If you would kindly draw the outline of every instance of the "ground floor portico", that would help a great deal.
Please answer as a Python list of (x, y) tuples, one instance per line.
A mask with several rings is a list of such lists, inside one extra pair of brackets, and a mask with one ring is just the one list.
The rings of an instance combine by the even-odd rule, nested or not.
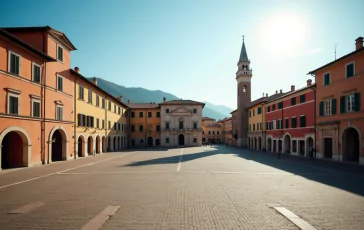
[(198, 132), (198, 130), (190, 129), (186, 130), (176, 130), (166, 131), (162, 132), (161, 138), (162, 140), (162, 147), (186, 147), (201, 146), (202, 144), (202, 136), (201, 132)]
[(248, 141), (248, 148), (250, 149), (259, 150), (263, 150), (265, 148), (265, 144), (263, 140), (263, 132), (249, 132)]

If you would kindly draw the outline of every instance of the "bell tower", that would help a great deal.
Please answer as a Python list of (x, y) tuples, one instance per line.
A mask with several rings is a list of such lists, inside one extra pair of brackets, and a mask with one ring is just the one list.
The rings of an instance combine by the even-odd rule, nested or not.
[(239, 70), (236, 72), (237, 88), (237, 120), (238, 118), (237, 125), (238, 123), (237, 132), (237, 145), (241, 147), (247, 147), (248, 139), (248, 126), (249, 126), (247, 106), (251, 103), (251, 86), (252, 70), (250, 67), (250, 61), (248, 58), (243, 35), (243, 41), (241, 50), (239, 60), (237, 64)]

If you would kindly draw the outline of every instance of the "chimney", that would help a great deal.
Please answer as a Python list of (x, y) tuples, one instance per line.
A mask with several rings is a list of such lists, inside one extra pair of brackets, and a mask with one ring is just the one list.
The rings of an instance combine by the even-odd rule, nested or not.
[(291, 92), (295, 91), (295, 86), (293, 85), (291, 85)]
[(308, 79), (307, 82), (307, 86), (310, 86), (312, 84), (312, 80), (310, 79)]
[(166, 102), (166, 98), (164, 96), (163, 98), (163, 102)]
[(266, 93), (266, 97), (268, 97), (268, 93)]
[(363, 48), (363, 37), (359, 37), (355, 40), (356, 42), (356, 50), (358, 50), (362, 48)]
[(278, 94), (278, 90), (276, 90), (276, 94)]
[(123, 101), (123, 96), (119, 96), (119, 99), (122, 103)]
[(280, 89), (280, 94), (282, 94), (282, 89)]
[(93, 84), (97, 85), (98, 83), (97, 78), (95, 76), (93, 79)]
[(79, 72), (79, 67), (75, 67), (74, 69), (78, 74)]

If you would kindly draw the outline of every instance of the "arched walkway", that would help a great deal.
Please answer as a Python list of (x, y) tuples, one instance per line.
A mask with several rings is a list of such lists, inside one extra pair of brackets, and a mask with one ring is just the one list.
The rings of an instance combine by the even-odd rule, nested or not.
[(263, 149), (261, 147), (261, 138), (259, 135), (258, 140), (258, 150), (259, 150)]
[(113, 147), (112, 149), (113, 145), (112, 140), (110, 135), (109, 137), (108, 135), (108, 151), (112, 151)]
[(360, 138), (358, 131), (354, 128), (350, 127), (346, 129), (345, 129), (342, 136), (342, 147), (343, 159), (347, 161), (359, 162), (360, 150), (360, 143), (359, 136)]
[(121, 138), (121, 144), (122, 142), (121, 147), (121, 148), (125, 148), (124, 137), (123, 135)]
[(308, 137), (306, 140), (306, 146), (305, 150), (306, 149), (305, 153), (306, 157), (310, 157), (309, 152), (310, 147), (312, 146), (312, 148), (316, 148), (314, 147), (314, 143), (312, 137)]
[(78, 148), (78, 157), (82, 157), (85, 156), (85, 147), (84, 149), (85, 144), (85, 140), (83, 136), (81, 134), (78, 139), (78, 144), (77, 142)]
[(147, 140), (147, 145), (149, 146), (153, 146), (153, 137), (148, 137)]
[(268, 151), (272, 151), (272, 139), (270, 138), (268, 138), (267, 143), (267, 149)]
[(248, 137), (248, 148), (252, 148), (251, 143), (251, 137)]
[(9, 127), (3, 131), (0, 135), (0, 145), (3, 147), (0, 147), (1, 163), (1, 168), (3, 169), (29, 166), (31, 157), (31, 140), (27, 132), (23, 129), (19, 127), (13, 126), (14, 127)]
[(49, 153), (48, 158), (49, 156), (49, 162), (67, 160), (68, 152), (68, 138), (66, 130), (61, 126), (57, 126), (52, 129), (50, 133), (48, 142), (49, 146)]
[(106, 139), (104, 135), (102, 138), (102, 152), (106, 152)]
[(184, 145), (185, 144), (184, 135), (183, 134), (179, 134), (178, 139), (178, 144), (180, 145)]
[(283, 153), (291, 153), (291, 139), (289, 135), (287, 133), (284, 138), (284, 140)]
[(121, 146), (121, 139), (119, 135), (117, 138), (117, 150), (120, 150)]
[(114, 151), (117, 151), (117, 139), (115, 136), (113, 139), (113, 147)]
[(101, 153), (100, 144), (100, 137), (98, 136), (96, 136), (96, 153), (99, 154)]
[(134, 147), (135, 145), (135, 140), (133, 138), (131, 141), (131, 146)]
[(155, 145), (158, 146), (160, 145), (160, 139), (156, 139), (155, 141)]
[(91, 136), (89, 136), (87, 142), (87, 151), (88, 155), (93, 155), (94, 149), (93, 137)]
[(254, 149), (257, 149), (257, 139), (258, 138), (254, 137)]

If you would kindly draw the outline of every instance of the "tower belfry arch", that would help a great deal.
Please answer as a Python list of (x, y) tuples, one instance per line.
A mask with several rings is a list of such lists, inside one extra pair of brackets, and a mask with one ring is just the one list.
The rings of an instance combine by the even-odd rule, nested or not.
[(238, 68), (236, 73), (237, 89), (237, 145), (241, 147), (247, 147), (248, 141), (248, 112), (246, 109), (249, 104), (250, 104), (251, 100), (251, 86), (252, 70), (250, 67), (250, 61), (248, 57), (245, 45), (245, 37), (243, 34), (243, 40), (240, 54), (239, 59), (237, 64)]

